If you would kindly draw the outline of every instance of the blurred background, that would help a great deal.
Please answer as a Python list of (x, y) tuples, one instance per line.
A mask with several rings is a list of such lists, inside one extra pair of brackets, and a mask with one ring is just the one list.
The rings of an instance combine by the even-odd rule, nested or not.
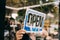
[[(53, 40), (58, 40), (59, 37), (58, 30), (59, 16), (58, 17), (59, 13), (59, 3), (60, 1), (58, 0), (6, 0), (6, 9), (5, 22), (4, 36), (4, 40), (15, 40), (15, 35), (16, 31), (20, 30), (21, 29), (22, 29), (24, 24), (23, 24), (25, 16), (26, 10), (28, 8), (29, 8), (42, 12), (46, 14), (45, 24), (44, 25), (47, 30), (46, 30), (48, 33), (50, 37), (46, 38), (46, 40), (50, 40), (48, 39)], [(37, 35), (36, 40), (41, 40), (45, 39), (40, 36), (42, 35), (38, 36)]]

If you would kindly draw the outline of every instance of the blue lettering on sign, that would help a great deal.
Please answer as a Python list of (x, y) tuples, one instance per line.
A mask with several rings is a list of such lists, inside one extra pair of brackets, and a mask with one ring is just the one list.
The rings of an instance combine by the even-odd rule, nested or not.
[(38, 31), (38, 29), (37, 27), (35, 31)]
[(39, 29), (39, 31), (42, 31), (42, 29)]
[(35, 28), (32, 28), (32, 31), (35, 31)]
[(30, 27), (25, 26), (24, 30), (25, 29), (27, 31), (31, 31), (30, 28)]
[(38, 31), (38, 28), (32, 28), (32, 31)]

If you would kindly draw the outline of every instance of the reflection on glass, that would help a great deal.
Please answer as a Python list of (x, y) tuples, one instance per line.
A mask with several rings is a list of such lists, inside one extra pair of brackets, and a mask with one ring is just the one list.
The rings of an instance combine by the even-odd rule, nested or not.
[(36, 27), (39, 26), (39, 16), (36, 16)]
[(42, 27), (42, 17), (40, 15), (40, 27)]

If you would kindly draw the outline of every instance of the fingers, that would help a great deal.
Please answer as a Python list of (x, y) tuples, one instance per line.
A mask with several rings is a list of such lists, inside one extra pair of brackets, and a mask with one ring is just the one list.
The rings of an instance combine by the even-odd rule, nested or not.
[(43, 36), (41, 37), (45, 37), (48, 36), (46, 32), (41, 34)]
[(17, 37), (17, 40), (18, 40), (22, 39), (23, 35), (19, 35), (15, 37)]
[(25, 35), (26, 31), (24, 30), (20, 30), (16, 32), (16, 39), (18, 40), (22, 39), (24, 33)]
[(25, 34), (27, 32), (24, 30), (20, 30), (16, 32), (18, 33), (16, 34)]

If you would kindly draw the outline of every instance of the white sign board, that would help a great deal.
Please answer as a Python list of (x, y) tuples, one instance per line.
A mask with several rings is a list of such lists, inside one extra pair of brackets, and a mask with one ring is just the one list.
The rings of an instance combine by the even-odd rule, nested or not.
[(36, 33), (41, 32), (44, 26), (44, 21), (46, 16), (47, 15), (41, 12), (35, 11), (37, 10), (27, 9), (24, 21), (24, 30), (27, 30), (25, 31), (29, 33), (33, 32), (31, 33)]

